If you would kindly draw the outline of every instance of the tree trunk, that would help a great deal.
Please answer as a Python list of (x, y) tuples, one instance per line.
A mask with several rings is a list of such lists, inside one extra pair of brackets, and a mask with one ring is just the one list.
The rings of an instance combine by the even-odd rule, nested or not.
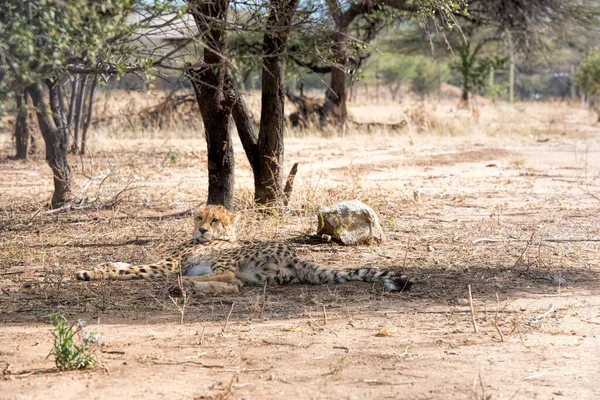
[[(467, 84), (465, 82), (463, 85), (461, 97), (461, 101), (464, 105), (468, 105), (469, 101), (469, 88)], [(465, 79), (467, 79), (466, 77)]]
[(223, 25), (218, 21), (226, 21), (229, 4), (228, 0), (215, 0), (211, 2), (199, 0), (192, 0), (189, 5), (200, 32), (205, 32), (204, 39), (206, 43), (203, 53), (203, 62), (208, 65), (188, 70), (191, 79), (204, 123), (208, 157), (208, 195), (207, 204), (220, 204), (233, 211), (234, 204), (234, 156), (230, 128), (230, 118), (232, 106), (235, 99), (230, 87), (231, 82), (226, 77), (227, 71), (226, 60), (221, 57), (226, 54), (226, 32)]
[(390, 83), (389, 89), (391, 94), (391, 98), (393, 102), (395, 102), (397, 98), (397, 95), (401, 86), (400, 82), (398, 81), (394, 82), (396, 83)]
[(259, 155), (254, 178), (255, 184), (255, 199), (259, 204), (268, 205), (285, 203), (285, 197), (283, 191), (282, 173), (284, 153), (283, 135), (284, 131), (284, 104), (285, 100), (284, 79), (286, 63), (282, 55), (286, 49), (291, 27), (291, 21), (294, 15), (299, 0), (271, 0), (269, 17), (266, 22), (263, 43), (263, 54), (262, 89), (260, 131), (258, 139), (258, 149)]
[(65, 97), (62, 88), (62, 83), (57, 83), (57, 90), (60, 110), (59, 114), (60, 118), (60, 122), (59, 124), (64, 132), (64, 134), (67, 139), (66, 145), (67, 149), (69, 148), (71, 136), (70, 126), (68, 120), (66, 112)]
[(332, 35), (333, 44), (332, 45), (332, 52), (334, 57), (335, 65), (332, 65), (330, 86), (327, 90), (326, 94), (325, 107), (327, 114), (336, 120), (343, 123), (347, 117), (346, 98), (346, 88), (347, 78), (346, 74), (347, 28), (342, 27), (338, 27), (336, 31)]
[(229, 116), (233, 116), (243, 146), (253, 171), (255, 183), (255, 200), (261, 204), (272, 204), (281, 200), (285, 203), (281, 172), (283, 164), (284, 98), (284, 83), (285, 61), (280, 58), (286, 47), (292, 26), (291, 21), (299, 0), (272, 0), (263, 38), (263, 83), (261, 119), (259, 135), (256, 135), (250, 114), (230, 72), (229, 72), (221, 55), (226, 55), (226, 43), (225, 32), (219, 21), (226, 20), (227, 0), (217, 0), (211, 3), (195, 0), (190, 2), (190, 9), (200, 30), (205, 33), (204, 63), (208, 66), (188, 70), (194, 88), (205, 126), (208, 149), (209, 167), (209, 203), (222, 204), (229, 208), (233, 208), (233, 153), (229, 125)]
[(41, 133), (45, 142), (46, 152), (46, 160), (53, 173), (54, 187), (54, 191), (51, 202), (51, 207), (56, 208), (61, 206), (72, 199), (71, 186), (71, 173), (67, 158), (67, 142), (66, 131), (56, 122), (60, 107), (56, 85), (48, 81), (47, 84), (49, 91), (49, 97), (47, 100), (42, 83), (38, 82), (28, 86), (27, 91), (32, 99), (36, 112)]
[(68, 124), (70, 129), (72, 129), (74, 122), (75, 107), (77, 95), (79, 91), (79, 80), (76, 74), (74, 79), (71, 80), (71, 92), (69, 105), (68, 118)]
[(93, 114), (93, 104), (98, 80), (97, 76), (91, 76), (92, 81), (91, 86), (89, 92), (88, 107), (85, 120), (83, 125), (83, 129), (81, 143), (81, 154), (85, 154), (87, 150), (87, 137), (89, 126), (90, 126)]
[[(232, 115), (243, 147), (247, 158), (252, 169), (255, 177), (258, 175), (258, 164), (257, 160), (259, 159), (258, 144), (258, 138), (255, 132), (252, 118), (245, 102), (237, 86), (231, 85), (235, 96), (235, 102), (232, 109)], [(230, 72), (228, 72), (228, 80), (233, 83), (233, 78)]]
[(71, 152), (74, 154), (79, 154), (80, 150), (80, 142), (82, 123), (83, 116), (84, 110), (84, 105), (85, 95), (87, 83), (87, 76), (81, 77), (81, 79), (76, 96), (74, 112), (74, 133), (73, 142), (71, 146)]
[(265, 33), (263, 39), (263, 56), (262, 87), (260, 131), (257, 137), (250, 114), (240, 93), (233, 83), (233, 77), (228, 76), (235, 99), (232, 112), (235, 123), (245, 152), (253, 171), (255, 187), (255, 201), (259, 204), (267, 205), (276, 204), (287, 204), (289, 193), (285, 192), (282, 180), (282, 174), (284, 151), (283, 141), (284, 123), (284, 107), (285, 93), (284, 88), (285, 60), (281, 58), (286, 49), (291, 28), (291, 21), (298, 4), (298, 0), (272, 0), (270, 6), (270, 14), (265, 26)]
[(27, 159), (29, 150), (30, 129), (28, 123), (27, 96), (27, 92), (16, 93), (17, 117), (16, 120), (15, 129), (16, 151), (15, 159)]

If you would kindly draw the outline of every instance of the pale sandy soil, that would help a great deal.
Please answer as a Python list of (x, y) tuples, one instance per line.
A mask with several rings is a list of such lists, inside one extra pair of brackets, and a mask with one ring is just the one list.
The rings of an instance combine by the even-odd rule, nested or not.
[[(201, 205), (206, 193), (206, 155), (202, 139), (94, 139), (94, 160), (71, 158), (79, 189), (88, 181), (81, 171), (89, 175), (112, 174), (101, 186), (95, 180), (84, 196), (106, 202), (121, 192), (114, 208), (93, 208), (50, 215), (42, 208), (50, 193), (50, 173), (41, 156), (22, 163), (6, 159), (12, 151), (8, 135), (0, 135), (0, 356), (0, 399), (140, 398), (201, 399), (467, 399), (599, 399), (600, 343), (600, 128), (592, 124), (594, 118), (584, 108), (533, 104), (514, 108), (485, 106), (477, 122), (470, 112), (438, 108), (424, 119), (440, 124), (438, 131), (412, 126), (397, 134), (376, 131), (333, 138), (307, 137), (286, 139), (286, 162), (300, 162), (290, 213), (265, 218), (248, 208), (252, 197), (251, 174), (237, 146), (237, 204), (244, 211), (242, 238), (286, 240), (297, 246), (301, 256), (335, 268), (364, 265), (402, 270), (419, 280), (410, 293), (383, 293), (380, 287), (364, 285), (268, 287), (264, 298), (262, 288), (245, 287), (238, 296), (194, 298), (188, 303), (183, 323), (162, 282), (122, 282), (82, 283), (72, 280), (73, 271), (105, 260), (144, 262), (157, 259), (165, 249), (190, 236), (190, 218), (174, 214)], [(378, 210), (388, 239), (382, 246), (351, 248), (305, 240), (315, 231), (317, 207), (358, 197)], [(49, 354), (52, 343), (48, 316), (60, 310), (72, 320), (85, 319), (90, 330), (100, 333), (104, 348), (97, 355), (103, 367), (88, 371), (58, 372)], [(357, 120), (392, 122), (406, 107), (352, 107)], [(466, 299), (468, 283), (472, 286), (475, 320), (479, 333), (475, 333)], [(549, 275), (566, 280), (566, 285), (553, 284)], [(532, 319), (552, 309), (540, 322)]]

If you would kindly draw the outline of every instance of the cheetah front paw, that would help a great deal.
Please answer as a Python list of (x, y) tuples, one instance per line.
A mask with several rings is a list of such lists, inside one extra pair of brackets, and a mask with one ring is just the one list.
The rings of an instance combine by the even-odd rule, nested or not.
[(76, 279), (82, 281), (89, 281), (93, 279), (93, 271), (81, 270), (79, 272), (78, 270), (75, 274)]
[(179, 297), (183, 297), (183, 292), (187, 296), (195, 296), (196, 292), (194, 283), (189, 281), (184, 280), (181, 282), (175, 282), (169, 286), (168, 291), (169, 295)]

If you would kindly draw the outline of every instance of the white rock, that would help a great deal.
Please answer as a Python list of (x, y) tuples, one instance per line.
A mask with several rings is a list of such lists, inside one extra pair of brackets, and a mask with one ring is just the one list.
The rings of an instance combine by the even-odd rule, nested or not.
[(328, 235), (335, 241), (345, 245), (354, 245), (380, 243), (384, 240), (384, 235), (377, 216), (373, 209), (358, 200), (350, 200), (331, 206), (322, 208), (319, 212), (318, 219), (319, 217), (317, 236)]

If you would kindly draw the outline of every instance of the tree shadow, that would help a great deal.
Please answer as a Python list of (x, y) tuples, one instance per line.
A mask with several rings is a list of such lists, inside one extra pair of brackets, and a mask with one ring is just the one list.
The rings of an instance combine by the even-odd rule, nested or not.
[[(189, 299), (185, 313), (186, 322), (212, 322), (225, 321), (228, 317), (233, 321), (261, 320), (265, 319), (286, 320), (304, 318), (312, 312), (320, 313), (323, 308), (330, 311), (351, 309), (366, 314), (387, 310), (406, 314), (422, 312), (433, 307), (446, 309), (464, 306), (467, 296), (467, 285), (471, 286), (472, 296), (479, 305), (487, 305), (492, 309), (498, 301), (523, 298), (540, 298), (580, 294), (598, 293), (600, 274), (589, 269), (569, 269), (553, 274), (565, 280), (567, 285), (553, 283), (548, 270), (537, 268), (512, 268), (487, 266), (475, 267), (470, 266), (456, 269), (422, 268), (397, 269), (399, 273), (404, 273), (417, 279), (412, 289), (406, 292), (386, 292), (380, 285), (358, 282), (335, 285), (312, 285), (296, 284), (266, 287), (247, 286), (235, 295), (207, 295)], [(179, 319), (179, 312), (173, 301), (181, 303), (181, 299), (170, 298), (168, 290), (172, 282), (135, 280), (127, 281), (102, 281), (82, 282), (66, 279), (58, 281), (49, 286), (35, 277), (15, 289), (3, 290), (0, 297), (4, 307), (0, 315), (0, 321), (9, 324), (26, 324), (35, 321), (47, 322), (49, 315), (60, 309), (72, 318), (94, 319), (102, 315), (103, 323), (138, 324), (143, 317), (149, 323), (162, 323)]]

